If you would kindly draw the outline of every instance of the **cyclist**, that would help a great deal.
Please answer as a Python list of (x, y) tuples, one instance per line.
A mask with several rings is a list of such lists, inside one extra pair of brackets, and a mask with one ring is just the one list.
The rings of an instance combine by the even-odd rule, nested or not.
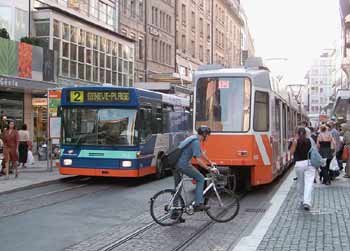
[[(215, 164), (209, 160), (205, 153), (201, 150), (200, 146), (200, 142), (204, 142), (210, 134), (211, 132), (210, 128), (206, 126), (200, 126), (197, 130), (197, 135), (193, 135), (188, 137), (180, 143), (179, 147), (184, 149), (175, 167), (174, 175), (175, 185), (176, 188), (181, 180), (180, 172), (184, 174), (191, 178), (195, 179), (196, 182), (195, 199), (194, 211), (196, 212), (205, 210), (209, 209), (209, 206), (203, 204), (204, 202), (203, 194), (204, 182), (205, 182), (204, 177), (196, 168), (191, 165), (191, 161), (194, 156), (199, 166), (203, 168), (208, 171), (215, 173), (219, 172), (214, 166)], [(206, 166), (205, 161), (210, 164), (210, 166)], [(183, 218), (179, 222), (184, 222)]]

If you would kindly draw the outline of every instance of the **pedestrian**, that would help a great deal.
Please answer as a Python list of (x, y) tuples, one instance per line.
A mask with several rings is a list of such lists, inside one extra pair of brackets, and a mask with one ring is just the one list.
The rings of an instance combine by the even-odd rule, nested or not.
[[(342, 133), (343, 138), (344, 150), (347, 149), (349, 153), (350, 151), (350, 124), (345, 123), (341, 125)], [(346, 162), (345, 170), (346, 174), (345, 173), (344, 178), (350, 178), (350, 153), (347, 160), (345, 160)]]
[(342, 170), (341, 157), (342, 144), (340, 140), (340, 134), (336, 127), (336, 123), (333, 121), (329, 121), (328, 123), (331, 129), (330, 128), (330, 132), (334, 140), (335, 144), (335, 154), (337, 161), (339, 169), (340, 170)]
[(331, 184), (331, 179), (329, 167), (331, 161), (333, 157), (333, 154), (335, 150), (335, 143), (333, 138), (328, 130), (328, 128), (325, 124), (320, 127), (320, 133), (317, 139), (317, 146), (319, 150), (319, 152), (322, 157), (322, 158), (326, 159), (326, 165), (321, 167), (322, 184), (329, 185)]
[(312, 203), (312, 195), (313, 183), (315, 176), (315, 168), (310, 165), (308, 154), (312, 146), (311, 140), (306, 137), (306, 131), (305, 127), (300, 127), (297, 129), (297, 133), (293, 141), (290, 153), (294, 155), (295, 165), (297, 176), (297, 187), (298, 191), (299, 203), (305, 210), (310, 210)]
[(18, 175), (18, 170), (17, 165), (18, 157), (18, 153), (19, 137), (18, 132), (16, 129), (15, 123), (14, 121), (10, 121), (8, 125), (8, 127), (4, 132), (2, 138), (3, 136), (3, 140), (4, 146), (3, 151), (5, 166), (5, 170), (6, 178), (10, 177), (9, 176), (9, 163), (11, 160), (12, 166), (15, 170), (15, 176), (17, 179)]
[(28, 156), (28, 153), (30, 141), (29, 131), (27, 129), (27, 125), (25, 124), (23, 124), (21, 130), (18, 131), (19, 137), (19, 146), (18, 150), (19, 156), (19, 163), (23, 165), (21, 166), (24, 168), (26, 168), (26, 164)]

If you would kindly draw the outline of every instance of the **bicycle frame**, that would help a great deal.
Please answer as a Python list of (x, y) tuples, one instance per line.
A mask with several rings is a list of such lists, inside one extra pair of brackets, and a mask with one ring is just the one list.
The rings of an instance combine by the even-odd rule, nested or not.
[[(184, 194), (185, 204), (185, 208), (189, 206), (186, 194), (187, 194), (185, 189), (183, 186), (184, 182), (187, 181), (192, 181), (192, 178), (185, 178), (183, 175), (181, 179), (181, 180), (177, 186), (175, 190), (176, 190), (175, 194), (172, 197), (169, 203), (169, 205), (173, 205), (173, 203), (176, 197), (182, 190), (183, 188)], [(220, 196), (215, 185), (215, 183), (212, 178), (205, 177), (205, 181), (210, 181), (210, 184), (205, 188), (203, 192), (203, 196), (205, 196), (207, 192), (213, 189), (217, 197), (221, 207), (223, 204)], [(195, 203), (195, 201), (193, 201), (189, 204), (193, 206)], [(172, 207), (175, 209), (181, 209), (183, 208), (177, 207)]]

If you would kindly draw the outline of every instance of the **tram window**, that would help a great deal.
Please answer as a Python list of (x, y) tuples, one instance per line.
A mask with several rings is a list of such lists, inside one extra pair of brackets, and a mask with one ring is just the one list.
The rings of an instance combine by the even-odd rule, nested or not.
[(216, 77), (212, 78), (200, 78), (197, 83), (196, 108), (196, 128), (200, 125), (207, 125), (215, 132), (237, 132), (248, 131), (250, 127), (250, 109), (251, 83), (248, 78), (240, 77)]
[(259, 91), (256, 91), (255, 95), (254, 114), (254, 130), (257, 131), (268, 131), (269, 129), (269, 97), (268, 93)]

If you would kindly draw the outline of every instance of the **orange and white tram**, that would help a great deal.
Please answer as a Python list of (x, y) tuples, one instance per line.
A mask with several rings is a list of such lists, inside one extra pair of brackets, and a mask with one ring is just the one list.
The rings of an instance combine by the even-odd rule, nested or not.
[(194, 75), (193, 79), (195, 88), (194, 99), (194, 129), (203, 124), (208, 126), (212, 129), (212, 134), (202, 147), (210, 159), (215, 162), (221, 169), (225, 169), (230, 174), (234, 174), (237, 184), (246, 188), (270, 183), (290, 165), (292, 159), (288, 149), (288, 141), (294, 134), (296, 126), (303, 120), (307, 119), (306, 115), (299, 109), (297, 105), (283, 97), (279, 91), (278, 79), (273, 78), (267, 67), (259, 66), (263, 60), (256, 58), (251, 58), (246, 67), (230, 69), (225, 69), (214, 65), (201, 67)]

